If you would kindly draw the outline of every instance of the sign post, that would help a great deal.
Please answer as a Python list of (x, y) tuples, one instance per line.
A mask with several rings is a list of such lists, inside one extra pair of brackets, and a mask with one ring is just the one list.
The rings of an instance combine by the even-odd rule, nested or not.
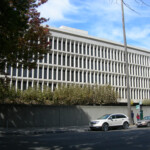
[(143, 118), (143, 114), (142, 105), (142, 100), (139, 101), (140, 111), (140, 120), (144, 119)]

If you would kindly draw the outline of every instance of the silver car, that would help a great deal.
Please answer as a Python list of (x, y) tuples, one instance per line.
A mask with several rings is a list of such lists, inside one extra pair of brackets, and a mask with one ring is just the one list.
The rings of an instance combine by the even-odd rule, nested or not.
[(141, 120), (137, 121), (136, 126), (139, 127), (145, 126), (150, 127), (150, 116), (146, 116)]

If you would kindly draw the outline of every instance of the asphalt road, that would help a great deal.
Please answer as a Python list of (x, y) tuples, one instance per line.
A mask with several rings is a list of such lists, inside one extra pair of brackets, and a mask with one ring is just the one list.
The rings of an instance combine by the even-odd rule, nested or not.
[(80, 149), (78, 150), (96, 150), (94, 149), (101, 150), (150, 150), (150, 128), (138, 128), (138, 129), (134, 127), (126, 130), (120, 129), (111, 130), (107, 132), (99, 131), (84, 131), (76, 132), (54, 133), (47, 134), (31, 135), (0, 135), (0, 150), (65, 150), (69, 149), (74, 150)]

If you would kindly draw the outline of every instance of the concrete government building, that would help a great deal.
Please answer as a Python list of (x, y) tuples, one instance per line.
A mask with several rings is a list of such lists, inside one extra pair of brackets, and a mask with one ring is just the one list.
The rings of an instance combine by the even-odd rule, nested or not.
[[(50, 27), (51, 36), (48, 38), (51, 42), (51, 50), (45, 55), (44, 59), (37, 62), (37, 68), (30, 70), (25, 69), (21, 68), (16, 69), (11, 67), (6, 69), (11, 79), (11, 83), (18, 89), (24, 90), (35, 85), (40, 86), (42, 89), (44, 85), (50, 87), (53, 91), (59, 84), (63, 84), (67, 85), (72, 84), (76, 84), (81, 86), (86, 85), (103, 85), (108, 84), (112, 85), (119, 94), (122, 102), (126, 102), (127, 96), (126, 82), (125, 63), (125, 54), (123, 44), (111, 41), (106, 40), (88, 35), (87, 31), (80, 30), (68, 27), (62, 26), (59, 28)], [(128, 47), (129, 77), (130, 91), (131, 99), (137, 102), (144, 99), (150, 99), (150, 51), (140, 48), (129, 46)]]

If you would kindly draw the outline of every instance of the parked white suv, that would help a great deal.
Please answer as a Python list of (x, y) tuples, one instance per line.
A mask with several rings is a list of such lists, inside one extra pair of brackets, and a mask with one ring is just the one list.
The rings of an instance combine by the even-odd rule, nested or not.
[(108, 114), (104, 115), (96, 120), (92, 120), (89, 124), (90, 129), (92, 130), (96, 129), (100, 129), (100, 128), (104, 131), (108, 131), (110, 127), (117, 127), (121, 126), (125, 129), (128, 129), (129, 127), (129, 118), (124, 114), (118, 113), (116, 114)]

